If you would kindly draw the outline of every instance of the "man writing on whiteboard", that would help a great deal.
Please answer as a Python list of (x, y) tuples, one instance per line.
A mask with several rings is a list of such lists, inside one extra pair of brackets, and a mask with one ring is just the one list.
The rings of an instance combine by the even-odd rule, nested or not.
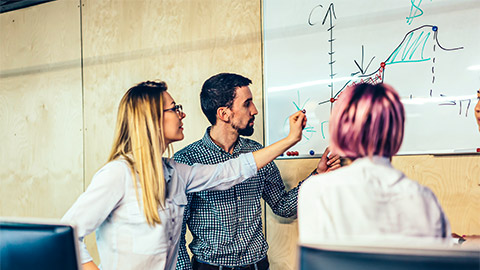
[[(261, 197), (265, 200), (275, 214), (284, 217), (296, 217), (298, 188), (301, 184), (289, 191), (286, 191), (278, 169), (273, 162), (258, 171), (256, 176), (226, 191), (206, 191), (190, 194), (184, 216), (177, 269), (193, 269), (198, 270), (239, 268), (264, 270), (269, 268), (267, 256), (268, 245), (263, 234), (261, 214)], [(195, 163), (214, 164), (234, 158), (240, 154), (261, 149), (262, 145), (254, 141), (240, 136), (249, 136), (253, 134), (254, 118), (258, 112), (253, 102), (249, 86), (252, 80), (236, 74), (221, 73), (209, 78), (203, 85), (200, 96), (202, 110), (212, 126), (207, 129), (203, 138), (189, 145), (175, 154), (174, 160), (191, 165)], [(338, 156), (328, 158), (328, 148), (313, 173), (323, 173), (340, 167), (340, 161)], [(186, 224), (192, 233), (194, 239), (189, 246), (193, 256), (191, 263), (187, 253), (185, 237)]]

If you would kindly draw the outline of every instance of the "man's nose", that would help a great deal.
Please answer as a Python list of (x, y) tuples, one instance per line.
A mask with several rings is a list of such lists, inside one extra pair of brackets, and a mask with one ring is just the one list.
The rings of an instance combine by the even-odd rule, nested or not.
[(255, 105), (253, 103), (253, 111), (250, 113), (253, 115), (257, 115), (258, 113), (258, 111)]

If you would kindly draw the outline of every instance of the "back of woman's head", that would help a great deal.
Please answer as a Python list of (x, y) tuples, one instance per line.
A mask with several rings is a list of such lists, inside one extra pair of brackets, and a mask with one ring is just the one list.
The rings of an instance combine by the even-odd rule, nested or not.
[(397, 92), (391, 87), (385, 84), (379, 84), (375, 85), (364, 83), (349, 87), (342, 92), (334, 105), (329, 124), (331, 151), (337, 154), (354, 159), (367, 156), (371, 157), (376, 156), (391, 157), (397, 153), (403, 141), (405, 116), (404, 109)]
[(123, 158), (129, 163), (137, 193), (137, 197), (139, 200), (136, 176), (138, 172), (138, 178), (142, 193), (142, 197), (144, 212), (148, 223), (152, 225), (161, 223), (158, 213), (158, 208), (164, 208), (165, 192), (165, 183), (163, 175), (163, 170), (162, 155), (166, 148), (163, 130), (163, 92), (167, 91), (167, 86), (165, 82), (157, 81), (147, 81), (138, 84), (130, 88), (124, 95), (120, 102), (118, 110), (117, 121), (112, 149), (108, 161)]

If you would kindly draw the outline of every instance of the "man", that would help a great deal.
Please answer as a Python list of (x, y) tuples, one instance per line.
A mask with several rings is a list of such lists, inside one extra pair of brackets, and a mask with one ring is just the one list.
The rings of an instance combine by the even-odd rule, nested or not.
[[(226, 269), (243, 266), (261, 270), (268, 269), (267, 249), (268, 245), (262, 232), (261, 205), (261, 197), (267, 202), (275, 214), (284, 217), (296, 216), (298, 186), (287, 192), (276, 166), (273, 162), (258, 171), (256, 176), (226, 191), (206, 191), (190, 194), (184, 216), (177, 269), (194, 269), (198, 270), (211, 269)], [(211, 124), (202, 139), (189, 145), (175, 154), (174, 158), (178, 162), (189, 164), (199, 163), (214, 164), (236, 157), (240, 154), (261, 149), (262, 145), (252, 140), (240, 137), (253, 135), (255, 116), (258, 112), (253, 102), (249, 86), (252, 80), (236, 74), (221, 73), (210, 78), (204, 84), (200, 95), (202, 110)], [(314, 173), (335, 169), (341, 165), (337, 156), (328, 159), (326, 150)], [(191, 264), (187, 253), (185, 237), (186, 223), (192, 233), (193, 241), (189, 246), (194, 256)]]

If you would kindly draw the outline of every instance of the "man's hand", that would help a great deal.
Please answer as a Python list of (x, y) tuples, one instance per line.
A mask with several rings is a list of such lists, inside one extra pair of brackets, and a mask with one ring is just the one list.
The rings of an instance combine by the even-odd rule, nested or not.
[(340, 161), (340, 156), (336, 155), (331, 155), (330, 157), (328, 156), (330, 152), (329, 147), (327, 147), (324, 152), (320, 160), (314, 173), (315, 174), (323, 173), (332, 171), (337, 169), (341, 167)]

